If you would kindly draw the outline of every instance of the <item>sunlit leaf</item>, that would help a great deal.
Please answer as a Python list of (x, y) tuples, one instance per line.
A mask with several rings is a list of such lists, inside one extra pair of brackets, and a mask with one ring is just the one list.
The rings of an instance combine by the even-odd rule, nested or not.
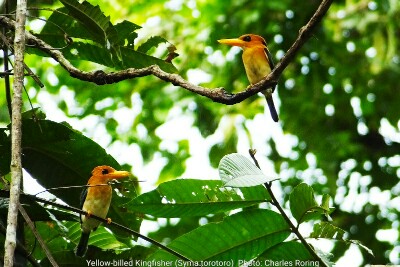
[(263, 184), (275, 180), (267, 177), (263, 174), (261, 170), (257, 167), (247, 158), (242, 155), (237, 153), (235, 153), (224, 156), (221, 160), (218, 168), (221, 180), (223, 181), (225, 186), (232, 187), (249, 187)]

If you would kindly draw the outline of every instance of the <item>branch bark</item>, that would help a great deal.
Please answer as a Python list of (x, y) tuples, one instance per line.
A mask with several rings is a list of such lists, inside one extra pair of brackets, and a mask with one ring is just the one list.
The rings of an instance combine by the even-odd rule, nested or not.
[[(63, 68), (69, 72), (72, 77), (85, 81), (92, 82), (99, 85), (116, 83), (123, 80), (132, 79), (145, 76), (153, 75), (164, 81), (168, 82), (192, 92), (206, 97), (216, 102), (228, 105), (232, 105), (240, 102), (262, 91), (275, 85), (284, 70), (294, 58), (297, 53), (304, 44), (310, 37), (313, 31), (326, 13), (330, 6), (333, 0), (323, 0), (318, 8), (312, 17), (306, 25), (300, 29), (299, 34), (297, 38), (291, 47), (269, 75), (258, 83), (248, 87), (245, 90), (235, 94), (228, 93), (223, 87), (213, 88), (208, 88), (192, 84), (185, 80), (182, 76), (165, 72), (155, 65), (139, 69), (131, 68), (115, 72), (110, 72), (96, 71), (88, 72), (82, 71), (73, 66), (63, 55), (63, 54), (29, 32), (26, 32), (26, 38), (30, 45), (34, 45), (39, 49), (47, 54), (60, 63)], [(5, 17), (0, 16), (0, 24), (13, 29), (13, 21)]]
[(14, 43), (15, 61), (13, 90), (12, 113), (12, 123), (11, 134), (12, 138), (11, 165), (10, 165), (12, 181), (10, 191), (10, 198), (8, 215), (7, 220), (7, 227), (5, 243), (4, 264), (5, 267), (12, 267), (14, 263), (14, 252), (17, 244), (16, 239), (19, 198), (22, 176), (21, 151), (22, 125), (21, 120), (22, 98), (24, 75), (24, 66), (25, 36), (26, 6), (26, 0), (18, 0), (16, 12), (15, 35)]

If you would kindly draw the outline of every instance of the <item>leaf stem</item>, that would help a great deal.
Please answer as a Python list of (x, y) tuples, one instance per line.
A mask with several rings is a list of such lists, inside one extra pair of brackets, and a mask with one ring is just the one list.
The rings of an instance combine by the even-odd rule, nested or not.
[[(285, 220), (289, 226), (291, 230), (298, 238), (305, 247), (309, 252), (321, 265), (321, 266), (325, 266), (327, 267), (326, 263), (317, 255), (315, 251), (311, 246), (311, 245), (307, 243), (305, 239), (301, 234), (298, 229), (292, 222), (288, 216), (285, 212), (280, 204), (277, 200), (272, 190), (271, 185), (273, 183), (269, 182), (271, 183), (264, 183), (264, 185), (269, 193), (271, 198), (271, 202), (278, 210)], [(256, 161), (255, 155), (256, 151), (254, 149), (250, 149), (249, 152), (250, 155), (258, 168), (260, 168), (260, 167), (257, 160)]]

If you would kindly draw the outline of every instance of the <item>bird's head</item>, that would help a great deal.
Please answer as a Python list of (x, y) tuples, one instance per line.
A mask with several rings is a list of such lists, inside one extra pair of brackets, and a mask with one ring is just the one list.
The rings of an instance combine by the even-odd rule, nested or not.
[(96, 177), (97, 179), (95, 180), (101, 180), (105, 182), (107, 182), (111, 181), (115, 179), (119, 179), (128, 177), (130, 174), (129, 172), (125, 171), (118, 171), (113, 168), (109, 166), (104, 166), (99, 166), (95, 167), (92, 171), (92, 177)]
[(258, 35), (252, 34), (246, 34), (239, 37), (240, 38), (228, 39), (224, 39), (218, 40), (219, 43), (228, 45), (232, 46), (236, 46), (240, 47), (244, 50), (247, 48), (253, 48), (257, 47), (262, 48), (267, 48), (267, 46), (266, 42), (264, 38)]

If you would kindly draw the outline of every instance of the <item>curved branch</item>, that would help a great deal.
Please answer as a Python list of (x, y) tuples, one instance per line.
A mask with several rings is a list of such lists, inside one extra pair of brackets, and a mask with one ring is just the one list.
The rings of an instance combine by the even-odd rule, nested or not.
[[(153, 75), (164, 81), (169, 82), (176, 86), (179, 86), (189, 91), (206, 97), (215, 102), (231, 105), (241, 102), (251, 96), (275, 85), (284, 70), (294, 58), (296, 54), (304, 44), (310, 37), (317, 24), (321, 21), (329, 8), (333, 0), (323, 0), (318, 8), (307, 24), (300, 29), (298, 37), (290, 48), (271, 73), (260, 82), (248, 87), (244, 91), (234, 94), (227, 92), (223, 87), (213, 88), (208, 88), (196, 85), (190, 83), (181, 76), (177, 74), (172, 74), (164, 71), (155, 65), (139, 69), (131, 68), (124, 70), (114, 72), (94, 71), (88, 72), (80, 70), (73, 66), (63, 55), (63, 54), (29, 32), (26, 32), (27, 42), (32, 45), (36, 45), (36, 47), (50, 56), (58, 62), (63, 68), (69, 72), (72, 77), (79, 79), (83, 81), (88, 81), (100, 85), (116, 83), (123, 80), (132, 79), (145, 76)], [(14, 28), (14, 21), (6, 17), (0, 16), (0, 24), (10, 28)]]

